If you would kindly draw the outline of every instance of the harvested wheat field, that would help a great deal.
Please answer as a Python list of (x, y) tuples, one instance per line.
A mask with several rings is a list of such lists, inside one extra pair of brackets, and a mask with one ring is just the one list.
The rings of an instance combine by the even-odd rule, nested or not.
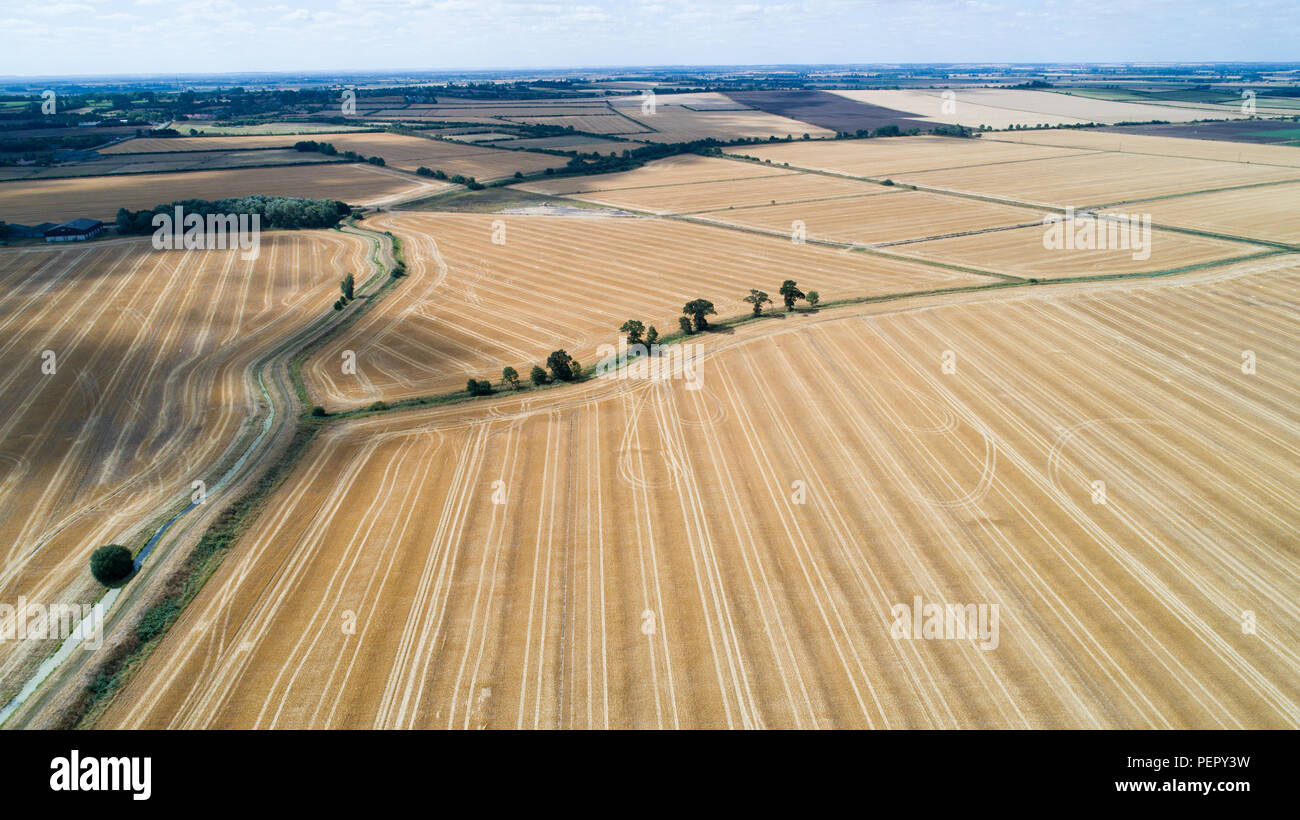
[(719, 210), (696, 215), (700, 218), (721, 223), (790, 234), (800, 222), (809, 238), (836, 242), (871, 244), (909, 240), (1041, 222), (1043, 212), (1026, 208), (914, 191), (883, 187), (878, 190), (898, 192), (890, 196), (855, 196), (781, 205)]
[(1132, 204), (1127, 209), (1150, 213), (1154, 223), (1283, 243), (1300, 244), (1300, 182), (1177, 197)]
[(289, 135), (232, 136), (180, 137), (139, 137), (126, 140), (98, 150), (102, 154), (177, 152), (279, 148), (291, 148), (295, 142), (311, 139), (320, 142), (329, 142), (333, 134), (314, 134), (309, 137)]
[(632, 170), (607, 174), (569, 177), (552, 180), (539, 180), (517, 185), (522, 190), (545, 194), (565, 194), (675, 185), (789, 175), (796, 172), (756, 164), (690, 154), (683, 154), (647, 163)]
[(833, 137), (836, 132), (798, 120), (753, 109), (729, 110), (694, 110), (681, 106), (657, 104), (653, 114), (642, 113), (638, 107), (624, 109), (628, 118), (644, 126), (651, 133), (637, 134), (638, 139), (655, 142), (684, 142), (706, 139), (726, 141), (748, 138), (790, 137), (799, 138), (806, 134), (813, 138)]
[(1020, 145), (980, 139), (927, 136), (785, 143), (768, 146), (740, 146), (729, 149), (730, 153), (794, 167), (877, 179), (908, 172), (995, 165), (1015, 174), (1016, 162), (1071, 156), (1093, 152), (1086, 150), (1045, 146)]
[(897, 180), (919, 186), (999, 197), (1024, 203), (1079, 207), (1107, 205), (1160, 196), (1228, 188), (1266, 182), (1300, 180), (1300, 168), (1255, 165), (1175, 157), (1162, 157), (1110, 152), (1028, 162), (901, 174)]
[(290, 149), (265, 149), (267, 150), (166, 152), (147, 154), (112, 154), (93, 159), (46, 166), (8, 166), (0, 168), (0, 181), (111, 175), (215, 170), (273, 166), (323, 164), (332, 164), (340, 161), (318, 153), (305, 153)]
[[(386, 416), (329, 427), (100, 722), (101, 727), (766, 728), (857, 727), (1300, 728), (1300, 534), (1294, 466), (1300, 455), (1300, 354), (1291, 338), (1300, 272), (1294, 255), (1168, 280), (1003, 290), (854, 307), (747, 325), (707, 340), (695, 391), (684, 381), (608, 380), (483, 404)], [(913, 641), (906, 609), (917, 602), (986, 613), (976, 639), (944, 633)], [(1257, 354), (1258, 372), (1242, 373), (1243, 349)]]
[(1152, 136), (1128, 133), (1118, 133), (1087, 129), (1069, 129), (997, 133), (984, 135), (984, 141), (1012, 142), (1086, 150), (1100, 150), (1149, 155), (1183, 157), (1229, 162), (1300, 167), (1300, 149), (1295, 147), (1200, 139)]
[[(906, 256), (968, 266), (1021, 276), (1051, 279), (1078, 276), (1126, 274), (1173, 270), (1266, 252), (1267, 247), (1152, 229), (1148, 246), (1133, 222), (1126, 227), (1117, 224), (1113, 239), (1106, 220), (1098, 223), (1097, 235), (1106, 230), (1108, 247), (1101, 248), (1045, 246), (1044, 238), (1049, 229), (1041, 223), (1034, 226), (911, 243), (892, 249)], [(1083, 221), (1059, 223), (1066, 229), (1082, 230)], [(1113, 244), (1126, 233), (1130, 241), (1127, 248)]]
[[(753, 288), (765, 289), (775, 300), (782, 281), (794, 277), (805, 290), (817, 290), (825, 300), (967, 285), (992, 280), (910, 261), (842, 251), (724, 229), (649, 218), (392, 213), (366, 219), (371, 230), (390, 230), (402, 239), (411, 275), (374, 309), (312, 356), (303, 372), (314, 401), (330, 409), (460, 390), (470, 377), (499, 380), (503, 366), (514, 366), (523, 377), (552, 351), (562, 347), (584, 364), (595, 364), (599, 345), (617, 343), (621, 323), (633, 317), (655, 325), (663, 335), (677, 330), (681, 306), (694, 297), (713, 301), (720, 318), (750, 311), (741, 300)], [(342, 366), (346, 350), (355, 351), (356, 374), (344, 374)], [(496, 222), (503, 226), (504, 244), (492, 244)]]
[(528, 174), (565, 165), (568, 158), (525, 151), (511, 151), (451, 141), (438, 140), (388, 133), (358, 133), (354, 134), (333, 134), (320, 138), (334, 145), (339, 152), (353, 151), (364, 156), (380, 156), (390, 166), (410, 171), (423, 167), (443, 171), (447, 174), (472, 177), (484, 182), (513, 175), (516, 171)]
[[(0, 544), (4, 544), (0, 600), (94, 602), (103, 591), (86, 570), (93, 549), (112, 542), (139, 548), (141, 531), (167, 507), (190, 496), (192, 480), (216, 487), (221, 467), (251, 434), (251, 417), (266, 408), (248, 367), (307, 325), (328, 316), (343, 270), (366, 276), (370, 243), (336, 231), (266, 232), (257, 260), (243, 261), (239, 251), (155, 251), (148, 239), (100, 242), (80, 247), (0, 251), (0, 353), (12, 364), (0, 378)], [(1, 641), (0, 650), (0, 701), (9, 702), (32, 652), (49, 650), (38, 641)]]
[(1209, 105), (1195, 106), (1184, 103), (1165, 105), (1112, 101), (1045, 91), (1009, 89), (927, 89), (923, 90), (838, 90), (830, 92), (858, 101), (911, 113), (921, 119), (937, 123), (952, 123), (974, 128), (984, 125), (996, 129), (1005, 129), (1015, 125), (1026, 126), (1155, 121), (1184, 122), (1207, 118), (1219, 119), (1241, 117), (1241, 112)]
[(790, 174), (778, 176), (629, 188), (583, 193), (576, 197), (589, 202), (662, 214), (680, 214), (759, 205), (777, 205), (786, 203), (849, 197), (861, 197), (889, 193), (897, 189), (871, 183), (816, 174)]
[(0, 221), (23, 224), (87, 217), (112, 220), (120, 208), (145, 209), (170, 202), (196, 198), (212, 200), (258, 194), (337, 199), (353, 204), (372, 204), (403, 197), (431, 194), (452, 186), (424, 180), (368, 165), (332, 163), (324, 165), (242, 169), (6, 182), (0, 184)]
[(562, 128), (571, 128), (579, 132), (607, 135), (636, 135), (641, 138), (647, 138), (653, 130), (642, 123), (608, 109), (600, 109), (587, 113), (581, 113), (565, 116), (518, 116), (502, 117), (508, 121), (528, 125), (544, 125)]

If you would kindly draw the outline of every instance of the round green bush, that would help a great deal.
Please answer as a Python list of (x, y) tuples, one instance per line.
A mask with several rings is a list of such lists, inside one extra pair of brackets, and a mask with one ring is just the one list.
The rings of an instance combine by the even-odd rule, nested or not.
[(113, 586), (120, 583), (128, 578), (134, 570), (133, 556), (130, 550), (123, 546), (111, 544), (99, 548), (92, 555), (90, 561), (90, 570), (95, 579), (106, 586)]

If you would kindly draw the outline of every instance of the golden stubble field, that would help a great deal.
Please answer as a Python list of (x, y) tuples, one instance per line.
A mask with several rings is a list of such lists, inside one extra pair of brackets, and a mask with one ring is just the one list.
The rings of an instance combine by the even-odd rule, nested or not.
[(616, 191), (625, 189), (672, 186), (757, 178), (772, 178), (794, 174), (791, 170), (757, 164), (691, 154), (683, 154), (651, 162), (641, 167), (628, 171), (592, 176), (577, 176), (527, 182), (515, 186), (522, 190), (544, 194), (574, 194), (595, 191)]
[(1245, 186), (1260, 183), (1300, 180), (1300, 168), (1217, 161), (1173, 156), (1154, 156), (1112, 152), (1101, 152), (1069, 157), (921, 172), (909, 172), (898, 175), (899, 182), (931, 188), (995, 197), (1037, 205), (1085, 207), (1116, 204), (1155, 197)]
[[(259, 259), (245, 262), (236, 251), (155, 251), (147, 239), (0, 252), (0, 352), (11, 364), (0, 377), (4, 411), (0, 416), (0, 600), (15, 605), (20, 595), (34, 603), (93, 602), (104, 590), (90, 577), (87, 560), (94, 548), (114, 542), (138, 549), (140, 531), (168, 505), (190, 496), (194, 479), (215, 487), (219, 463), (229, 459), (263, 400), (247, 368), (284, 340), (329, 312), (337, 291), (336, 271), (348, 269), (365, 278), (370, 244), (342, 233), (313, 231), (263, 234)], [(0, 640), (0, 690), (12, 696), (33, 653), (49, 650), (47, 642)]]
[[(1300, 453), (1300, 355), (1292, 341), (1300, 262), (1295, 254), (1169, 279), (936, 296), (751, 324), (707, 341), (697, 391), (683, 381), (601, 380), (582, 387), (351, 422), (328, 429), (101, 722), (106, 727), (415, 727), (448, 728), (869, 727), (1294, 728), (1300, 724), (1300, 536), (1294, 468)], [(923, 603), (998, 608), (985, 640), (899, 635), (896, 606)]]
[(0, 221), (23, 224), (64, 221), (82, 216), (111, 221), (120, 208), (138, 210), (187, 199), (218, 199), (256, 194), (335, 199), (358, 205), (378, 203), (398, 198), (429, 195), (452, 186), (368, 165), (333, 163), (329, 164), (167, 173), (6, 182), (0, 183)]
[(443, 171), (449, 175), (463, 175), (484, 182), (513, 175), (517, 171), (526, 174), (563, 166), (568, 158), (540, 153), (500, 149), (391, 133), (320, 134), (316, 139), (333, 144), (339, 152), (353, 151), (364, 156), (380, 156), (392, 167), (413, 172), (422, 167)]
[[(1050, 279), (1078, 276), (1113, 275), (1173, 270), (1244, 257), (1267, 251), (1267, 247), (1241, 242), (1215, 239), (1155, 229), (1145, 232), (1135, 219), (1117, 224), (1114, 235), (1105, 221), (1097, 222), (1096, 235), (1107, 230), (1105, 242), (1095, 247), (1046, 247), (1044, 237), (1049, 228), (1041, 224), (1005, 230), (909, 243), (892, 249), (903, 255), (940, 262), (959, 264), (1021, 276)], [(1062, 240), (1066, 230), (1079, 231), (1084, 222), (1062, 222)], [(1129, 241), (1127, 246), (1114, 244), (1117, 239)]]
[(1191, 195), (1137, 203), (1128, 206), (1123, 210), (1150, 213), (1154, 223), (1216, 233), (1300, 245), (1300, 182)]
[(801, 225), (808, 238), (844, 243), (872, 244), (904, 241), (1042, 222), (1045, 211), (977, 200), (963, 199), (893, 187), (874, 186), (878, 191), (895, 193), (884, 197), (875, 195), (830, 197), (783, 204), (721, 209), (697, 213), (698, 218), (725, 224), (789, 234)]
[[(906, 260), (856, 253), (720, 228), (652, 218), (418, 213), (383, 213), (365, 220), (370, 229), (391, 231), (402, 239), (410, 274), (385, 301), (308, 359), (303, 372), (314, 401), (330, 410), (385, 400), (423, 396), (463, 389), (468, 378), (500, 380), (502, 367), (513, 366), (526, 380), (530, 367), (561, 347), (587, 366), (595, 363), (599, 345), (617, 343), (624, 320), (639, 319), (655, 326), (662, 335), (677, 331), (682, 304), (696, 297), (715, 303), (719, 318), (749, 311), (742, 298), (758, 287), (778, 301), (781, 282), (793, 277), (804, 290), (817, 290), (825, 300), (977, 284), (995, 280)], [(355, 353), (356, 373), (344, 373), (345, 351)]]

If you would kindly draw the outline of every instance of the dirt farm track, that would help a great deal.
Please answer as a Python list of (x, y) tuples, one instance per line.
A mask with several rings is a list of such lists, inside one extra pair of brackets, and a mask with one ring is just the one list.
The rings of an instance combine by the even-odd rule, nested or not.
[[(0, 350), (16, 364), (0, 378), (4, 410), (0, 424), (0, 538), (6, 549), (0, 580), (0, 601), (88, 601), (97, 585), (85, 570), (89, 554), (99, 544), (128, 543), (169, 504), (189, 494), (194, 479), (213, 486), (237, 439), (247, 436), (260, 399), (246, 371), (259, 356), (328, 311), (337, 291), (332, 269), (343, 265), (365, 275), (369, 242), (336, 232), (267, 233), (257, 261), (243, 261), (238, 252), (154, 251), (146, 238), (83, 245), (0, 251), (4, 291), (0, 299)], [(4, 701), (13, 695), (41, 642), (0, 640), (0, 678)], [(42, 370), (47, 350), (52, 372)]]
[[(1293, 254), (1218, 268), (1178, 279), (1007, 290), (853, 307), (745, 326), (709, 347), (696, 392), (681, 381), (595, 380), (584, 387), (345, 423), (329, 430), (100, 723), (112, 727), (1295, 727), (1300, 724), (1297, 489), (1291, 469), (1300, 453), (1295, 348), (1282, 334), (1294, 320), (1300, 262)], [(971, 640), (909, 640), (891, 636), (892, 606), (921, 600), (999, 605), (999, 641), (987, 651)], [(1258, 371), (1243, 373), (1242, 349), (1255, 353)]]

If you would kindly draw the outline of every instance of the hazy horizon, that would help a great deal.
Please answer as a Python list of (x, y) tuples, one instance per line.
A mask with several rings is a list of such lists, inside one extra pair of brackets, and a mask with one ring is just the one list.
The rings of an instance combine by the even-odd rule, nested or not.
[(1083, 6), (1061, 2), (934, 0), (875, 2), (753, 0), (745, 3), (662, 0), (649, 3), (597, 0), (576, 4), (514, 0), (298, 0), (286, 3), (245, 0), (202, 0), (176, 5), (157, 0), (75, 0), (39, 6), (0, 0), (0, 18), (5, 46), (0, 56), (0, 77), (29, 77), (280, 73), (542, 71), (640, 67), (942, 64), (1131, 64), (1292, 62), (1300, 35), (1294, 4), (1278, 0), (1221, 3), (1154, 0), (1140, 5)]

